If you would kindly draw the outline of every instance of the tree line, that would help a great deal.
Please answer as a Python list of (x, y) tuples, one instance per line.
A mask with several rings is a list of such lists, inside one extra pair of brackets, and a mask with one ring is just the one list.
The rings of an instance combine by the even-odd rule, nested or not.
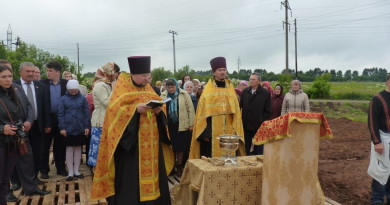
[[(315, 68), (305, 72), (299, 70), (297, 76), (300, 81), (305, 82), (311, 82), (315, 81), (318, 77), (327, 74), (329, 81), (333, 82), (356, 81), (363, 81), (382, 82), (386, 81), (387, 70), (383, 68), (372, 67), (374, 68), (365, 68), (360, 76), (358, 71), (346, 70), (344, 73), (340, 70), (336, 71), (335, 69), (329, 70), (322, 70), (319, 68)], [(211, 70), (203, 71), (196, 71), (192, 69), (187, 65), (179, 69), (174, 75), (170, 70), (166, 70), (164, 67), (154, 68), (152, 71), (153, 82), (158, 80), (162, 80), (169, 77), (173, 77), (177, 79), (181, 79), (185, 74), (189, 74), (193, 79), (196, 78), (202, 81), (207, 81), (211, 76)], [(273, 71), (269, 72), (265, 69), (241, 69), (239, 73), (236, 70), (229, 74), (229, 78), (236, 79), (248, 80), (251, 73), (255, 72), (261, 75), (263, 81), (280, 81), (280, 78), (283, 78), (283, 75), (291, 75), (292, 79), (296, 77), (295, 70), (290, 69), (288, 73), (284, 71), (276, 75)]]
[(80, 65), (80, 73), (76, 72), (78, 71), (77, 64), (69, 60), (68, 57), (52, 54), (48, 52), (38, 48), (34, 45), (25, 43), (26, 42), (21, 42), (16, 48), (15, 50), (8, 50), (5, 45), (0, 45), (0, 59), (4, 59), (12, 63), (13, 69), (13, 78), (16, 79), (20, 78), (19, 69), (21, 68), (19, 67), (22, 62), (31, 62), (41, 70), (41, 77), (46, 78), (45, 64), (51, 61), (56, 61), (60, 63), (63, 67), (63, 71), (69, 71), (78, 76), (78, 79), (81, 83), (84, 79), (81, 72), (84, 67), (83, 65)]
[[(5, 45), (0, 45), (0, 59), (6, 59), (12, 63), (14, 71), (14, 79), (19, 78), (19, 65), (23, 62), (31, 62), (41, 69), (42, 77), (45, 78), (46, 73), (43, 69), (45, 64), (53, 60), (60, 62), (65, 70), (72, 72), (78, 76), (79, 81), (83, 82), (84, 78), (93, 78), (96, 72), (89, 72), (82, 75), (81, 72), (84, 68), (84, 65), (80, 65), (80, 73), (78, 73), (77, 64), (69, 60), (68, 57), (53, 54), (38, 48), (34, 45), (21, 42), (15, 50), (8, 50)], [(304, 82), (312, 82), (316, 80), (316, 78), (325, 74), (329, 74), (329, 81), (333, 82), (354, 81), (364, 81), (383, 82), (386, 80), (387, 70), (383, 68), (372, 67), (374, 68), (365, 68), (361, 74), (357, 71), (348, 70), (344, 71), (334, 69), (328, 70), (323, 70), (319, 68), (315, 68), (305, 72), (301, 71), (298, 71), (298, 79)], [(170, 70), (160, 67), (152, 69), (153, 84), (158, 80), (162, 80), (169, 77), (173, 77), (180, 80), (185, 74), (189, 74), (192, 79), (198, 79), (201, 81), (207, 81), (211, 76), (211, 70), (209, 69), (194, 71), (189, 65), (185, 65), (174, 74)], [(273, 69), (240, 69), (239, 74), (236, 70), (229, 74), (229, 78), (248, 80), (251, 73), (255, 72), (261, 74), (263, 81), (280, 81), (280, 78), (284, 75), (288, 74), (295, 78), (295, 70), (290, 69), (288, 72), (284, 71), (278, 74), (271, 71)]]

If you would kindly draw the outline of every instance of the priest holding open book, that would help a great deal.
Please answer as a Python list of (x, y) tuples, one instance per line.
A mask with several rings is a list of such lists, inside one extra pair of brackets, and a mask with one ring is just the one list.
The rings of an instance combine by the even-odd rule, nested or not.
[(153, 108), (146, 105), (149, 101), (154, 100), (161, 101), (161, 99), (154, 91), (152, 87), (148, 84), (150, 76), (150, 56), (135, 56), (128, 58), (131, 74), (126, 73), (122, 73), (117, 82), (108, 106), (104, 122), (98, 158), (93, 183), (91, 198), (96, 199), (107, 198), (109, 204), (145, 204), (149, 205), (156, 204), (171, 204), (167, 179), (167, 175), (172, 170), (174, 158), (167, 133), (166, 110), (165, 105)]

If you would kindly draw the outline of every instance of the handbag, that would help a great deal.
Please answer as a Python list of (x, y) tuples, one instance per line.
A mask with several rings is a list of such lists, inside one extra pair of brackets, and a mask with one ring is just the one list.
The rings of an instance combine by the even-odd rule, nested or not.
[[(18, 137), (17, 144), (17, 148), (19, 152), (20, 155), (24, 155), (28, 154), (28, 150), (26, 142), (26, 140), (27, 139)], [(12, 124), (14, 124), (14, 122), (11, 115), (10, 114), (7, 108), (2, 100), (0, 98), (0, 102), (4, 108), (7, 113), (8, 116)]]

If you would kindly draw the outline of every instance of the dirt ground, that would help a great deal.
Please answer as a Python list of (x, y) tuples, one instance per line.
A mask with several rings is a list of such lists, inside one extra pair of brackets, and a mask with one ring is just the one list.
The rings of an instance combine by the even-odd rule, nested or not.
[(367, 174), (367, 170), (369, 162), (370, 146), (370, 134), (367, 127), (367, 123), (355, 122), (345, 118), (336, 119), (332, 118), (327, 118), (329, 124), (335, 138), (328, 140), (322, 140), (320, 144), (319, 165), (319, 170), (318, 174), (321, 185), (324, 192), (327, 197), (341, 204), (370, 204), (369, 201), (371, 190), (371, 177)]

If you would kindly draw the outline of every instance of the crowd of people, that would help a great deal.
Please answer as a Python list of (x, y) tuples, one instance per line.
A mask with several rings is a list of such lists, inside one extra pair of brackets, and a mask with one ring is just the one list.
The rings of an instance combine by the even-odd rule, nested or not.
[[(125, 204), (149, 201), (153, 204), (170, 204), (169, 192), (166, 174), (175, 174), (181, 178), (187, 159), (205, 157), (220, 157), (222, 154), (217, 137), (224, 134), (232, 134), (240, 136), (238, 155), (263, 154), (263, 146), (253, 146), (252, 139), (258, 129), (264, 121), (271, 120), (289, 112), (310, 112), (308, 98), (301, 88), (301, 83), (297, 80), (292, 81), (290, 91), (284, 94), (282, 85), (278, 84), (272, 89), (271, 84), (266, 81), (262, 82), (261, 75), (253, 72), (249, 79), (241, 81), (236, 88), (228, 78), (226, 60), (222, 57), (213, 58), (210, 62), (213, 77), (205, 83), (186, 75), (179, 80), (172, 78), (157, 80), (155, 85), (151, 85), (150, 57), (128, 57), (130, 73), (120, 72), (119, 66), (113, 62), (106, 63), (97, 69), (91, 92), (77, 81), (77, 76), (68, 71), (64, 71), (61, 64), (55, 61), (46, 63), (47, 79), (40, 80), (40, 69), (30, 62), (23, 62), (20, 66), (20, 79), (13, 79), (12, 65), (7, 60), (0, 60), (0, 149), (0, 204), (18, 201), (12, 192), (22, 187), (25, 195), (46, 195), (51, 191), (39, 189), (37, 185), (46, 183), (40, 179), (49, 179), (49, 157), (51, 145), (57, 175), (65, 176), (67, 181), (85, 177), (79, 171), (84, 144), (86, 148), (86, 163), (90, 166), (94, 176), (91, 198), (107, 198), (109, 204)], [(26, 134), (27, 154), (18, 153), (19, 141), (19, 130)], [(151, 107), (146, 103), (151, 100), (169, 99), (164, 106)], [(24, 124), (22, 131), (16, 125), (17, 120)]]

